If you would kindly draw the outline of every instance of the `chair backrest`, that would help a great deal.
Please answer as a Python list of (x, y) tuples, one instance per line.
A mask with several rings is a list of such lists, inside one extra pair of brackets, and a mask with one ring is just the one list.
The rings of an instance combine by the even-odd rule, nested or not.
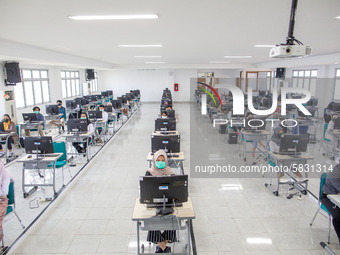
[(8, 205), (13, 205), (15, 201), (14, 194), (14, 181), (11, 179), (9, 187), (8, 196), (7, 194), (8, 201)]
[(67, 160), (66, 147), (66, 146), (65, 142), (53, 142), (54, 153), (63, 153), (63, 155), (57, 160), (59, 161), (63, 161)]
[(324, 123), (323, 137), (325, 137), (326, 132), (328, 128), (329, 123)]
[(327, 173), (322, 173), (320, 179), (320, 186), (319, 193), (319, 197), (321, 200), (322, 192), (324, 191), (322, 191), (324, 184), (325, 186), (326, 179), (328, 175)]

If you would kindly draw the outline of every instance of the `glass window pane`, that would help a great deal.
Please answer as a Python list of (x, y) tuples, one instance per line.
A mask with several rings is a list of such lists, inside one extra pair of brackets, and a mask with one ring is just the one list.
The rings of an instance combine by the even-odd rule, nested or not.
[(66, 72), (66, 78), (70, 78), (70, 72)]
[(42, 81), (43, 96), (43, 100), (44, 102), (48, 102), (50, 101), (49, 94), (49, 90), (48, 81)]
[(335, 83), (334, 98), (336, 100), (340, 100), (340, 79), (337, 79)]
[(74, 78), (74, 72), (71, 72), (71, 78)]
[(311, 73), (311, 77), (317, 77), (317, 70), (312, 70)]
[(73, 96), (77, 95), (76, 94), (75, 87), (75, 81), (73, 78), (71, 81), (72, 95)]
[(305, 73), (305, 77), (310, 77), (311, 73), (311, 71), (310, 70), (306, 70)]
[(22, 71), (23, 75), (23, 79), (31, 79), (32, 78), (31, 74), (31, 70), (24, 70)]
[(61, 73), (61, 78), (66, 78), (66, 74), (63, 70)]
[(79, 77), (79, 72), (75, 72), (75, 77), (79, 78), (77, 77)]
[(45, 78), (43, 79), (48, 78), (48, 71), (41, 71), (41, 78)]
[(340, 77), (340, 69), (337, 69), (336, 72), (336, 76), (339, 77)]
[(42, 96), (41, 85), (40, 81), (34, 81), (34, 90), (35, 100), (35, 104), (39, 104), (42, 103)]
[(39, 79), (40, 77), (40, 71), (38, 70), (33, 70), (33, 78), (35, 79)]
[(299, 76), (300, 77), (304, 77), (304, 71), (299, 71), (298, 77)]
[(71, 81), (70, 80), (66, 80), (67, 84), (67, 97), (71, 97), (72, 96), (71, 91)]
[(61, 83), (62, 81), (62, 96), (63, 98), (67, 98), (66, 89), (66, 80), (62, 80)]
[(26, 81), (25, 83), (24, 81), (25, 94), (26, 102), (26, 106), (32, 106), (34, 104), (33, 91), (33, 87), (32, 82), (28, 81)]
[(15, 87), (14, 88), (15, 92), (15, 96), (16, 106), (17, 108), (24, 107), (25, 105), (24, 99), (23, 88), (22, 83), (17, 83)]
[(317, 96), (315, 95), (316, 93), (316, 89), (317, 79), (311, 79), (310, 82), (310, 88), (311, 96)]
[(75, 81), (76, 87), (76, 91), (77, 95), (78, 95), (82, 94), (80, 92), (80, 84), (79, 79), (76, 79)]
[(298, 71), (293, 71), (293, 77), (298, 77)]

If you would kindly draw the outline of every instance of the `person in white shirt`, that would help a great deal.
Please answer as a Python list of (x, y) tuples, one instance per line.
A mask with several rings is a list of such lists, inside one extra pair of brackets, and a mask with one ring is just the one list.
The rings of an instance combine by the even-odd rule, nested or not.
[(4, 165), (2, 161), (0, 159), (0, 240), (2, 240), (3, 233), (2, 232), (2, 226), (3, 220), (6, 214), (8, 205), (8, 200), (7, 196), (9, 191), (10, 179), (8, 172), (6, 170)]
[(109, 113), (105, 112), (105, 106), (104, 105), (100, 105), (99, 108), (99, 109), (102, 113), (102, 117), (103, 118), (99, 119), (107, 122), (108, 120), (108, 114)]
[[(337, 117), (338, 119), (338, 114), (333, 114), (331, 120), (328, 125), (325, 135), (325, 138), (331, 140), (329, 141), (333, 141), (333, 136), (329, 133), (334, 130), (334, 121)], [(338, 148), (338, 145), (337, 146)]]
[[(86, 153), (87, 147), (87, 143), (85, 142), (74, 142), (73, 145), (79, 153)], [(82, 113), (81, 115), (81, 119), (87, 120), (87, 128), (88, 132), (94, 132), (94, 126), (90, 121), (86, 113)], [(91, 137), (89, 137), (88, 143), (92, 142), (91, 141)]]

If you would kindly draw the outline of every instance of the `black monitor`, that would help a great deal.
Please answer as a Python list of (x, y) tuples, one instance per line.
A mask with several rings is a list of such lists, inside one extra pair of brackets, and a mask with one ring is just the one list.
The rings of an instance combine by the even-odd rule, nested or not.
[(166, 110), (166, 112), (169, 118), (175, 118), (175, 110)]
[(307, 110), (312, 114), (310, 115), (306, 115), (299, 110), (298, 111), (298, 116), (301, 117), (308, 117), (306, 118), (310, 117), (314, 117), (315, 115), (315, 111), (316, 113), (317, 108), (307, 108)]
[(88, 100), (84, 98), (75, 98), (74, 100), (76, 105), (78, 105), (83, 106), (88, 104)]
[(40, 137), (24, 137), (24, 144), (25, 150), (27, 154), (43, 154), (54, 153), (53, 143), (52, 138), (51, 136), (46, 136)]
[(68, 132), (87, 132), (87, 120), (83, 119), (68, 119), (67, 124), (67, 128)]
[(37, 121), (37, 115), (34, 113), (22, 113), (23, 119), (25, 122), (30, 122)]
[(122, 107), (121, 102), (122, 101), (116, 100), (111, 100), (112, 106), (115, 108), (113, 109), (118, 109)]
[(136, 97), (138, 97), (140, 95), (140, 91), (138, 90), (134, 90), (133, 92)]
[(265, 130), (266, 128), (266, 123), (265, 119), (258, 118), (254, 117), (255, 118), (247, 118), (245, 122), (245, 130), (250, 130), (256, 132), (256, 131)]
[(155, 131), (175, 131), (176, 129), (176, 119), (174, 118), (169, 118), (161, 119), (163, 118), (159, 118), (155, 120)]
[(307, 151), (307, 147), (309, 140), (309, 134), (284, 134), (281, 136), (280, 149), (280, 153), (288, 154), (292, 154), (292, 155), (296, 154), (300, 154), (301, 152), (305, 152)]
[(294, 99), (301, 99), (304, 97), (300, 94), (291, 94), (291, 98)]
[(161, 112), (166, 111), (166, 106), (165, 105), (161, 105), (160, 108), (160, 110)]
[(76, 102), (73, 100), (66, 100), (66, 107), (68, 108), (75, 109), (77, 106)]
[(266, 91), (262, 91), (260, 89), (259, 93), (259, 96), (262, 97), (266, 95)]
[(89, 119), (101, 119), (102, 117), (102, 112), (100, 111), (88, 111), (88, 115)]
[(334, 129), (335, 129), (339, 130), (340, 128), (340, 117), (338, 117), (332, 121), (334, 121)]
[(106, 91), (102, 91), (101, 94), (102, 97), (108, 97), (108, 92)]
[(46, 114), (51, 115), (57, 115), (59, 114), (59, 110), (58, 105), (47, 105), (45, 106), (46, 112)]
[(105, 106), (105, 107), (104, 111), (107, 112), (112, 112), (112, 107), (114, 106)]
[(332, 109), (329, 109), (336, 112), (340, 112), (340, 103), (334, 103)]
[(112, 90), (108, 90), (106, 91), (108, 96), (111, 97), (113, 96), (113, 91)]
[(318, 104), (318, 98), (312, 98), (307, 102), (307, 106), (312, 106), (316, 107)]
[(167, 153), (179, 153), (180, 151), (180, 136), (178, 135), (155, 135), (151, 136), (151, 151), (154, 152), (155, 152), (161, 149), (165, 151)]
[[(162, 205), (164, 210), (166, 206), (172, 206), (178, 204), (188, 201), (188, 175), (174, 175), (172, 176), (142, 176), (139, 178), (140, 194), (140, 203), (150, 205), (161, 207)], [(158, 212), (158, 214), (166, 214), (164, 211), (162, 212)], [(167, 212), (171, 214), (171, 210)]]
[(122, 96), (120, 100), (122, 104), (126, 104), (127, 102), (127, 97), (126, 96)]
[(172, 100), (168, 98), (164, 99), (161, 100), (161, 105), (170, 106), (172, 106)]

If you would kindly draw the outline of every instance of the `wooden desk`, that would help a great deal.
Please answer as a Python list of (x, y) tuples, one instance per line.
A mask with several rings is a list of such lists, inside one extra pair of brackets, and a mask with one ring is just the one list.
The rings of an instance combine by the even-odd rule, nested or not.
[[(34, 154), (30, 154), (26, 155), (19, 159), (18, 160), (17, 162), (22, 163), (23, 163), (22, 176), (22, 186), (23, 194), (24, 198), (25, 198), (31, 194), (36, 190), (38, 186), (52, 186), (53, 188), (54, 194), (56, 197), (57, 193), (55, 186), (55, 178), (56, 180), (55, 167), (56, 162), (63, 154), (61, 153), (54, 153), (52, 154), (57, 156), (50, 157), (49, 154), (45, 154), (48, 155), (42, 158), (36, 157), (38, 156)], [(46, 184), (45, 181), (45, 177), (43, 177), (44, 179), (44, 183), (31, 183), (33, 182), (27, 183), (25, 181), (25, 176), (26, 170), (34, 170), (38, 170), (38, 171), (42, 169), (52, 169), (52, 177), (53, 183), (51, 184)], [(25, 187), (34, 187), (27, 192), (26, 193)], [(37, 155), (39, 156), (44, 156), (42, 155)], [(39, 173), (41, 176), (40, 172)]]
[[(45, 122), (43, 121), (39, 121), (35, 122), (25, 122), (17, 124), (19, 125), (19, 137), (22, 137), (22, 129), (27, 129), (31, 130), (36, 129), (38, 130), (39, 125), (41, 125)], [(40, 135), (39, 133), (38, 131), (38, 135)]]
[[(146, 205), (140, 203), (138, 198), (136, 199), (133, 212), (132, 219), (134, 221), (136, 221), (137, 227), (137, 254), (140, 255), (142, 249), (142, 253), (144, 253), (144, 248), (143, 244), (140, 248), (140, 230), (146, 230), (144, 231), (155, 230), (182, 230), (187, 229), (187, 239), (186, 252), (176, 253), (172, 253), (170, 254), (185, 255), (190, 255), (191, 249), (191, 242), (190, 240), (191, 236), (190, 227), (192, 219), (196, 218), (192, 202), (190, 197), (188, 197), (188, 201), (184, 203), (182, 207), (175, 207), (173, 215), (161, 216), (156, 216), (156, 208), (147, 208)], [(175, 220), (176, 224), (173, 224)]]

